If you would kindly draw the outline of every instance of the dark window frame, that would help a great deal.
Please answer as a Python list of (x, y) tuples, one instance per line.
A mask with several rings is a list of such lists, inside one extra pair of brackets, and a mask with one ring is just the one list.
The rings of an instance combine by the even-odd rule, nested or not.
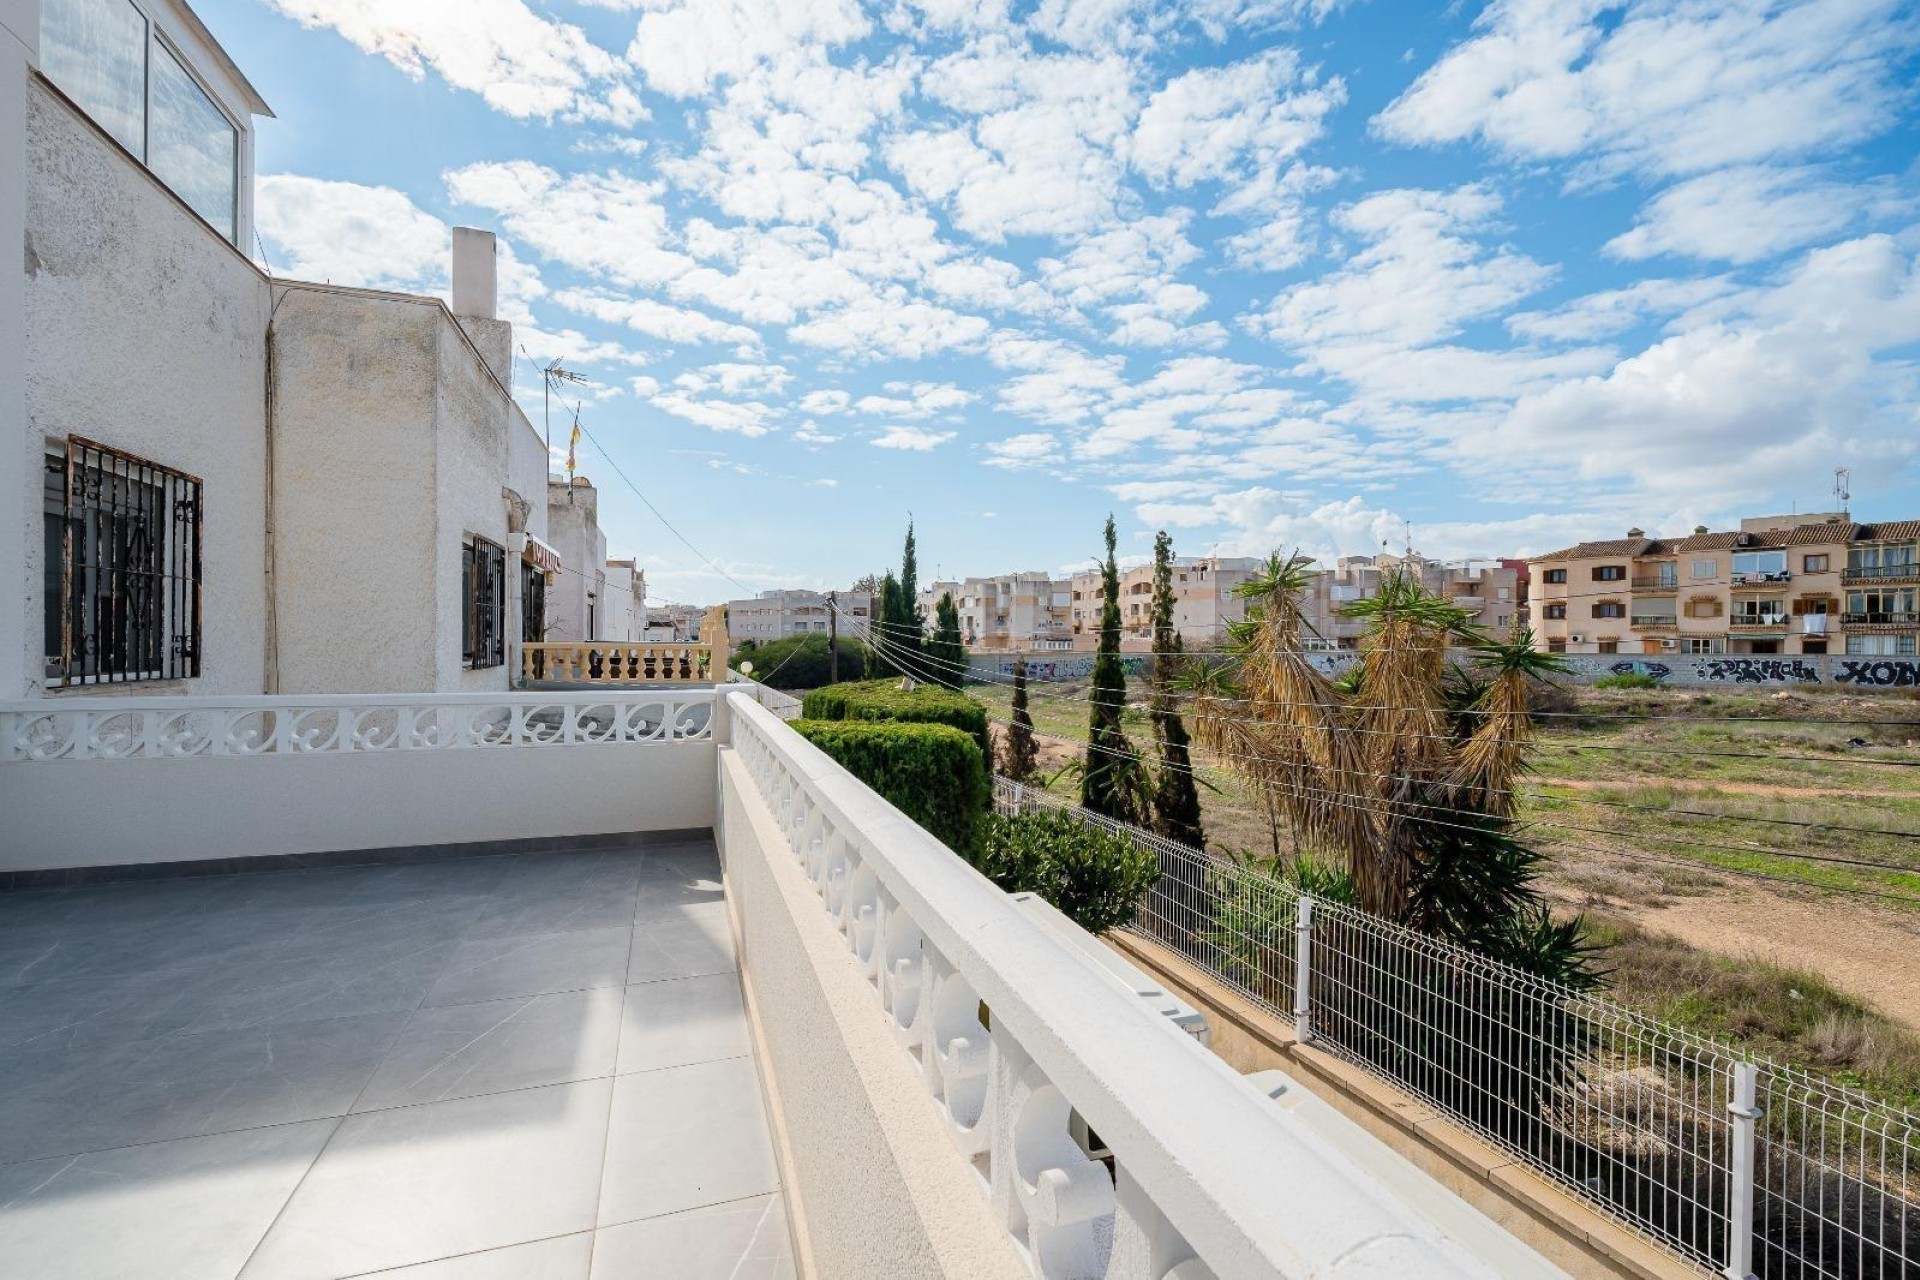
[(43, 512), (45, 550), (43, 616), (45, 676), (60, 688), (196, 679), (202, 672), (204, 483), (197, 476), (83, 437), (71, 436), (60, 452), (46, 454)]
[(1550, 584), (1563, 584), (1567, 582), (1568, 570), (1563, 568), (1549, 569), (1543, 571), (1543, 582)]
[(1627, 571), (1624, 566), (1616, 565), (1602, 565), (1593, 567), (1592, 576), (1594, 581), (1623, 581), (1627, 576)]
[(1543, 620), (1565, 620), (1567, 607), (1565, 603), (1559, 602), (1550, 602), (1543, 605)]
[(545, 641), (546, 618), (547, 577), (545, 571), (532, 563), (523, 559), (520, 564), (522, 594), (521, 605), (521, 639), (523, 643), (541, 643)]
[(463, 665), (469, 669), (487, 669), (505, 665), (506, 552), (503, 546), (473, 534), (462, 543), (463, 620), (462, 639)]

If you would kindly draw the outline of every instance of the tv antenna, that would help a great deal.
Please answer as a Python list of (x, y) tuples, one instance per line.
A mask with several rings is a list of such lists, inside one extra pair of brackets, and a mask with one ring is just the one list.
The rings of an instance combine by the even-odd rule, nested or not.
[(1834, 497), (1839, 503), (1843, 512), (1850, 513), (1850, 467), (1835, 468), (1833, 488)]
[[(540, 369), (543, 388), (543, 426), (545, 443), (549, 459), (549, 469), (551, 464), (550, 400), (555, 387), (564, 384), (589, 384), (589, 379), (563, 367), (560, 358), (556, 357)], [(524, 346), (521, 351), (526, 354)]]

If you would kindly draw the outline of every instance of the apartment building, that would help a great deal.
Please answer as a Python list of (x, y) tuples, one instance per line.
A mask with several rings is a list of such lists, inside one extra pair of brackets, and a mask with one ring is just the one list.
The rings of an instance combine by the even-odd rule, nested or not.
[(919, 595), (929, 628), (934, 625), (936, 605), (943, 594), (952, 594), (959, 615), (963, 642), (968, 649), (992, 652), (1025, 652), (1072, 649), (1070, 584), (1040, 571), (1024, 571), (1001, 575), (935, 582)]
[(648, 618), (645, 575), (634, 558), (606, 560), (604, 572), (607, 596), (606, 620), (603, 626), (603, 634), (594, 638), (626, 643), (644, 642)]
[(1354, 602), (1377, 595), (1383, 578), (1395, 573), (1411, 575), (1427, 592), (1444, 597), (1468, 612), (1479, 627), (1495, 638), (1508, 639), (1519, 624), (1524, 597), (1524, 576), (1517, 565), (1502, 561), (1443, 562), (1413, 554), (1340, 557), (1331, 568), (1319, 571), (1310, 578), (1301, 608), (1309, 631), (1307, 643), (1313, 649), (1332, 651), (1356, 649), (1367, 628), (1365, 620), (1346, 616), (1343, 611)]
[(830, 606), (829, 593), (802, 589), (771, 589), (750, 598), (732, 600), (726, 604), (729, 640), (736, 645), (748, 639), (765, 642), (792, 635), (829, 634), (832, 608), (837, 607), (843, 617), (851, 620), (851, 627), (858, 628), (870, 615), (871, 597), (868, 593), (845, 590), (834, 593), (834, 605)]
[[(1177, 557), (1173, 568), (1174, 626), (1188, 649), (1215, 647), (1225, 638), (1228, 622), (1244, 620), (1245, 606), (1235, 589), (1254, 575), (1263, 561), (1245, 557)], [(1122, 619), (1122, 650), (1128, 652), (1152, 651), (1153, 564), (1149, 562), (1125, 570), (1120, 574), (1119, 597)], [(1073, 648), (1092, 650), (1098, 645), (1103, 599), (1102, 574), (1096, 569), (1072, 575), (1069, 587)]]
[(1699, 526), (1683, 538), (1655, 538), (1633, 528), (1624, 539), (1582, 543), (1534, 559), (1531, 564), (1533, 622), (1542, 648), (1567, 653), (1824, 654), (1907, 656), (1915, 654), (1920, 621), (1915, 591), (1920, 590), (1920, 519), (1863, 524), (1842, 512), (1751, 517), (1731, 532)]

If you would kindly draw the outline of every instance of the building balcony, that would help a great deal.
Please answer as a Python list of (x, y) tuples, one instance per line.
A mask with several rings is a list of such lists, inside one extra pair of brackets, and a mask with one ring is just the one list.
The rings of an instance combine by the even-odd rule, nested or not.
[(1910, 611), (1869, 611), (1865, 612), (1846, 612), (1841, 615), (1842, 625), (1850, 629), (1866, 627), (1913, 628), (1920, 626), (1920, 612)]
[(1676, 614), (1637, 614), (1630, 617), (1630, 626), (1636, 630), (1672, 630), (1677, 629), (1678, 621)]
[(1665, 594), (1675, 594), (1680, 589), (1677, 577), (1665, 575), (1635, 576), (1631, 581), (1632, 590), (1637, 593), (1658, 595)]
[(1790, 582), (1793, 576), (1789, 570), (1769, 573), (1755, 572), (1735, 572), (1730, 575), (1731, 586), (1734, 590), (1769, 588)]
[(1903, 582), (1920, 582), (1920, 562), (1906, 562), (1897, 564), (1874, 566), (1848, 566), (1842, 570), (1842, 583)]
[(0, 1253), (20, 1276), (344, 1277), (388, 1273), (641, 1277), (1080, 1276), (1157, 1280), (1236, 1276), (1550, 1277), (1566, 1275), (1288, 1077), (1241, 1077), (1197, 1038), (1194, 1012), (1065, 918), (998, 889), (761, 706), (753, 689), (594, 690), (390, 697), (152, 698), (0, 704), (0, 963), (5, 965)]
[(1734, 616), (1728, 623), (1728, 631), (1735, 634), (1755, 632), (1780, 633), (1789, 629), (1790, 621), (1786, 614), (1776, 615)]

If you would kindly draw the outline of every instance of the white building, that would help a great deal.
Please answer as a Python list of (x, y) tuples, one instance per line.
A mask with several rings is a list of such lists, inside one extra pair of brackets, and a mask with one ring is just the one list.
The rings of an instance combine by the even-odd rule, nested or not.
[(179, 694), (505, 689), (523, 625), (521, 602), (563, 573), (546, 541), (545, 446), (511, 398), (511, 329), (495, 317), (494, 237), (462, 228), (453, 236), (453, 307), (438, 299), (269, 278), (252, 261), (252, 123), (268, 106), (187, 6), (174, 0), (11, 0), (0, 82), (0, 237), (22, 247), (26, 271), (0, 273), (0, 418), (15, 435), (0, 456), (0, 563), (25, 607), (0, 608), (0, 696), (42, 696), (121, 684)]
[[(771, 589), (750, 598), (728, 601), (727, 606), (729, 640), (736, 645), (749, 638), (762, 643), (792, 635), (818, 634), (824, 636), (830, 632), (831, 611), (829, 593), (802, 589)], [(839, 591), (831, 594), (842, 616), (852, 620), (849, 625), (857, 628), (868, 618), (872, 598), (865, 592)]]
[(563, 561), (564, 571), (548, 586), (545, 640), (550, 642), (587, 641), (612, 638), (602, 630), (607, 592), (607, 541), (597, 519), (597, 490), (585, 476), (577, 476), (570, 482), (564, 478), (553, 478), (547, 483), (546, 524), (548, 538)]
[(624, 643), (636, 643), (645, 640), (648, 618), (645, 576), (634, 559), (613, 559), (606, 562), (604, 571), (606, 595), (602, 633), (594, 638)]

